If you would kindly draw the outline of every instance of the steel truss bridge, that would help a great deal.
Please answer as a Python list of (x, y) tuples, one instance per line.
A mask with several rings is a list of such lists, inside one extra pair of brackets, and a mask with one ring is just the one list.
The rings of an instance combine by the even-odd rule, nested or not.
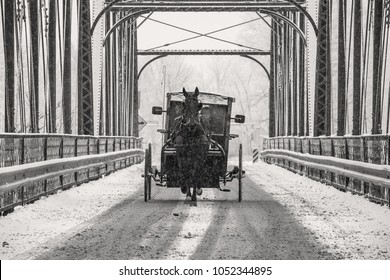
[[(138, 129), (138, 80), (143, 70), (157, 59), (172, 55), (238, 55), (257, 62), (263, 69), (269, 79), (269, 138), (264, 140), (262, 159), (332, 185), (342, 190), (364, 195), (377, 202), (389, 204), (390, 168), (389, 170), (390, 79), (388, 46), (390, 19), (390, 0), (321, 0), (309, 1), (287, 0), (239, 0), (137, 1), (115, 0), (110, 1), (0, 0), (2, 33), (0, 39), (4, 71), (0, 83), (3, 89), (0, 93), (0, 146), (0, 212), (7, 211), (18, 205), (30, 202), (45, 194), (93, 179), (141, 161), (143, 157), (142, 145)], [(168, 44), (147, 50), (139, 50), (137, 44), (138, 28), (147, 20), (155, 21), (151, 15), (157, 12), (252, 12), (272, 29), (269, 48), (265, 50), (226, 41), (241, 49), (235, 50), (164, 50)], [(194, 34), (188, 40), (200, 37), (216, 38), (212, 35), (220, 30), (203, 34), (165, 23), (160, 23)], [(142, 67), (138, 62), (139, 56), (153, 56)], [(269, 64), (265, 65), (257, 61), (259, 56), (269, 57)]]

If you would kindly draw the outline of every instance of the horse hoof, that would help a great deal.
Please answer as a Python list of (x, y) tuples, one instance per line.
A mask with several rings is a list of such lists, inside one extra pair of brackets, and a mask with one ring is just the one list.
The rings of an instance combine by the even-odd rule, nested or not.
[(198, 196), (201, 196), (203, 192), (202, 188), (197, 188), (196, 192)]
[(188, 192), (188, 187), (184, 186), (181, 187), (181, 191), (183, 194), (187, 194)]

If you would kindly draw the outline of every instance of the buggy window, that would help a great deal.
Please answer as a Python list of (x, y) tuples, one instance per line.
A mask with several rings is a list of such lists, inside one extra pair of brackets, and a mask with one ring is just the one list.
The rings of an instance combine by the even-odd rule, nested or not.
[(215, 134), (222, 135), (224, 134), (225, 122), (226, 106), (205, 104), (204, 108), (202, 108), (201, 113), (201, 123), (207, 134)]
[(179, 117), (183, 115), (183, 106), (182, 102), (172, 101), (170, 102), (169, 115), (169, 132), (171, 133), (175, 125), (177, 124), (178, 120), (175, 120)]

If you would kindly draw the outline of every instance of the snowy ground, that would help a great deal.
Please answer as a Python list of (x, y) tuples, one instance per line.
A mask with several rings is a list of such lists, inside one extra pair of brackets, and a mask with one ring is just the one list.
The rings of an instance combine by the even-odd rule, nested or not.
[(7, 216), (0, 218), (0, 259), (23, 259), (27, 258), (50, 259), (385, 259), (390, 260), (390, 209), (370, 202), (361, 197), (339, 191), (333, 188), (289, 172), (281, 168), (260, 162), (256, 164), (244, 164), (248, 175), (244, 180), (244, 195), (242, 204), (237, 202), (237, 181), (229, 184), (230, 194), (207, 188), (195, 208), (183, 203), (183, 197), (178, 190), (153, 187), (152, 201), (143, 203), (143, 193), (142, 164), (119, 171), (99, 181), (95, 181), (43, 199), (19, 209)]
[(387, 206), (383, 206), (370, 202), (362, 197), (339, 191), (331, 186), (328, 186), (299, 175), (287, 172), (282, 167), (260, 163), (247, 168), (251, 178), (266, 192), (288, 209), (299, 222), (314, 233), (313, 237), (327, 248), (327, 252), (331, 253), (341, 258), (354, 259), (390, 259), (390, 210)]
[[(27, 252), (26, 256), (35, 255), (42, 249), (49, 249), (47, 242), (54, 243), (65, 238), (70, 234), (75, 233), (81, 228), (87, 227), (89, 223), (95, 217), (114, 206), (127, 197), (135, 193), (139, 184), (144, 181), (141, 177), (142, 165), (136, 165), (126, 169), (118, 171), (98, 181), (94, 181), (48, 197), (45, 197), (34, 203), (23, 207), (19, 207), (12, 213), (6, 216), (0, 218), (0, 241), (3, 245), (0, 249), (0, 259), (23, 258), (22, 253)], [(4, 245), (5, 242), (10, 245)]]

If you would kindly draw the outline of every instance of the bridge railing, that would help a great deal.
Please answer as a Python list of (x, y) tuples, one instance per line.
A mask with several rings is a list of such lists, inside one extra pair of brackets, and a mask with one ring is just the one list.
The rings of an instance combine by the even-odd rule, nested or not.
[(284, 137), (266, 138), (263, 142), (263, 150), (260, 157), (266, 162), (278, 165), (289, 170), (333, 186), (341, 190), (363, 195), (376, 202), (390, 205), (390, 180), (389, 151), (390, 135), (372, 135), (368, 136), (323, 137)]
[(18, 205), (23, 205), (33, 201), (44, 195), (48, 195), (54, 193), (60, 189), (66, 189), (101, 177), (115, 171), (143, 161), (142, 139), (134, 137), (100, 136), (102, 137), (50, 134), (8, 134), (0, 134), (0, 212), (8, 212)]

